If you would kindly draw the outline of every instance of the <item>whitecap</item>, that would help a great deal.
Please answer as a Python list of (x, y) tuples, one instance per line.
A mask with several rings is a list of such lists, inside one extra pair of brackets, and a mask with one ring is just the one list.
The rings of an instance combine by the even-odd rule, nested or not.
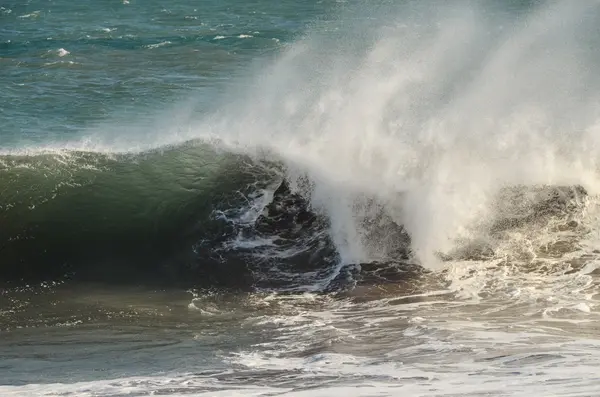
[(169, 41), (165, 41), (155, 44), (153, 44), (145, 46), (145, 47), (149, 49), (153, 49), (157, 48), (171, 44), (171, 42)]
[(40, 15), (40, 11), (38, 10), (39, 11), (35, 11), (29, 14), (25, 14), (18, 17), (19, 18), (23, 19), (30, 18), (35, 18), (39, 16)]

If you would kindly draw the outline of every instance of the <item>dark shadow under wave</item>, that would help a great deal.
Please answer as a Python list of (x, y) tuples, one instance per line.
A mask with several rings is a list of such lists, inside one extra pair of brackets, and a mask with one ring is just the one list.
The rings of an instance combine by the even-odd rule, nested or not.
[(226, 226), (210, 215), (216, 210), (244, 205), (247, 194), (269, 183), (274, 176), (242, 157), (219, 153), (208, 146), (192, 146), (136, 155), (111, 155), (77, 152), (46, 153), (23, 156), (13, 155), (0, 158), (0, 278), (5, 281), (46, 279), (65, 276), (100, 280), (113, 283), (152, 280), (158, 281), (187, 280), (197, 272), (187, 271), (198, 266), (189, 263), (200, 260), (191, 249), (199, 239), (208, 237), (216, 242)]

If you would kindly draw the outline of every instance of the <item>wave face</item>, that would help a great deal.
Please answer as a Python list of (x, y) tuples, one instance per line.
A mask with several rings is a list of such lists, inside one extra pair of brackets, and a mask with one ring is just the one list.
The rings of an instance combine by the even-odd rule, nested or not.
[(6, 155), (0, 158), (0, 182), (3, 188), (0, 209), (0, 248), (3, 257), (2, 276), (12, 279), (57, 276), (72, 272), (78, 276), (127, 281), (176, 272), (194, 258), (184, 255), (201, 236), (208, 235), (217, 240), (222, 227), (212, 216), (215, 210), (229, 206), (242, 206), (249, 186), (260, 186), (273, 178), (268, 172), (244, 167), (243, 157), (219, 153), (204, 144), (136, 155), (114, 155), (85, 152), (49, 152), (26, 155)]
[[(69, 151), (3, 156), (0, 177), (4, 188), (0, 210), (0, 248), (3, 259), (1, 270), (4, 280), (41, 280), (66, 277), (81, 280), (117, 283), (148, 283), (199, 287), (305, 289), (324, 288), (335, 275), (338, 256), (327, 232), (327, 220), (313, 213), (304, 198), (292, 192), (283, 178), (280, 164), (258, 163), (246, 156), (224, 153), (199, 141), (165, 150), (132, 154), (107, 154)], [(342, 288), (349, 283), (336, 282)]]
[[(0, 156), (0, 244), (3, 279), (50, 278), (68, 273), (75, 277), (121, 281), (153, 279), (199, 284), (322, 290), (357, 282), (365, 272), (394, 268), (389, 274), (404, 274), (414, 266), (437, 270), (445, 261), (503, 258), (526, 264), (523, 247), (535, 240), (540, 244), (532, 253), (548, 242), (539, 235), (569, 230), (581, 234), (595, 226), (585, 216), (586, 204), (598, 193), (600, 80), (596, 72), (600, 62), (597, 28), (600, 15), (596, 5), (570, 2), (534, 3), (527, 12), (497, 9), (486, 3), (466, 2), (437, 6), (410, 1), (399, 5), (351, 6), (348, 15), (286, 48), (266, 69), (241, 79), (224, 96), (219, 110), (167, 132), (127, 136), (128, 148), (110, 146), (110, 140), (94, 130), (100, 146), (86, 146), (90, 136), (64, 144), (9, 151)], [(529, 236), (516, 244), (514, 235)]]

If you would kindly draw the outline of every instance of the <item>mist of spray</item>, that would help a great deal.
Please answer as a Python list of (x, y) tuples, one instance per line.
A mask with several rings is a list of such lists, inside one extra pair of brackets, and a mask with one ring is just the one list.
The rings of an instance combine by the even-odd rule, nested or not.
[(599, 110), (600, 69), (599, 12), (597, 3), (564, 1), (537, 6), (518, 18), (508, 12), (497, 12), (481, 3), (410, 3), (386, 9), (384, 14), (361, 19), (368, 22), (339, 23), (334, 29), (313, 34), (293, 45), (266, 70), (262, 71), (249, 91), (219, 115), (196, 131), (209, 131), (235, 150), (274, 155), (286, 164), (290, 179), (310, 197), (312, 207), (330, 217), (332, 234), (345, 261), (364, 261), (385, 258), (389, 251), (387, 244), (369, 237), (366, 221), (372, 229), (374, 201), (376, 211), (404, 226), (411, 236), (413, 253), (426, 266), (435, 266), (436, 253), (447, 251), (459, 241), (477, 232), (477, 226), (494, 212), (493, 199), (500, 188), (517, 185), (580, 184), (593, 193), (597, 188), (600, 141)]

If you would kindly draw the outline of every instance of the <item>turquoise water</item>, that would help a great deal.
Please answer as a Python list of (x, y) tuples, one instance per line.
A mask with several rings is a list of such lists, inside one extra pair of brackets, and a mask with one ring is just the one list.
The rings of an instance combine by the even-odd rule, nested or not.
[(276, 53), (304, 32), (309, 24), (327, 16), (337, 3), (317, 1), (296, 2), (178, 1), (168, 3), (157, 1), (106, 2), (28, 1), (15, 3), (3, 2), (0, 14), (0, 147), (5, 148), (68, 140), (85, 133), (85, 129), (104, 121), (118, 119), (123, 126), (122, 133), (127, 134), (126, 125), (150, 117), (156, 109), (186, 101), (192, 101), (194, 111), (202, 112), (210, 109), (229, 81), (246, 70), (254, 59)]

